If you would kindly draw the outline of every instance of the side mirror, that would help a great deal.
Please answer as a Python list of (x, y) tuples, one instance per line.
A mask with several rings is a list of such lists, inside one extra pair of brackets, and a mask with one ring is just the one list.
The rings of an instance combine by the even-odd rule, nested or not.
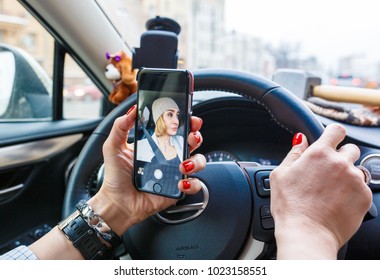
[(0, 44), (0, 119), (32, 119), (51, 118), (52, 114), (52, 100), (51, 96), (52, 82), (47, 74), (34, 58), (22, 50), (15, 47), (4, 44)]
[(12, 94), (14, 81), (15, 77), (15, 57), (12, 52), (5, 49), (0, 49), (0, 62), (1, 60), (0, 67), (0, 116), (4, 115), (9, 105)]

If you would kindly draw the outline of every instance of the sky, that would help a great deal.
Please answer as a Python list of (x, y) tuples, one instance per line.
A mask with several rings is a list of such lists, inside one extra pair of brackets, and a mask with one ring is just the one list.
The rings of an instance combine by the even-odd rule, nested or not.
[(329, 64), (335, 63), (336, 58), (353, 54), (373, 61), (380, 60), (380, 10), (376, 7), (377, 0), (319, 0), (315, 1), (305, 0), (226, 0), (226, 24), (227, 30), (233, 30), (258, 37), (269, 43), (277, 45), (281, 42), (301, 43), (301, 50), (303, 55), (308, 56), (313, 55), (318, 57), (327, 68)]

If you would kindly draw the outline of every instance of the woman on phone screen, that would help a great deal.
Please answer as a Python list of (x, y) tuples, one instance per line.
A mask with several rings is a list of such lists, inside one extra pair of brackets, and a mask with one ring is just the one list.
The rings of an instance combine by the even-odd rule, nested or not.
[[(179, 110), (178, 106), (174, 100), (168, 97), (162, 97), (154, 101), (152, 105), (152, 113), (155, 126), (154, 132), (151, 137), (154, 142), (155, 143), (166, 160), (170, 161), (171, 160), (176, 161), (176, 167), (181, 161), (184, 147), (183, 146), (184, 140), (182, 136), (177, 134), (180, 125), (179, 116)], [(139, 147), (138, 148), (137, 160), (148, 162), (151, 162), (155, 154), (155, 153), (148, 140), (145, 138), (138, 142)]]

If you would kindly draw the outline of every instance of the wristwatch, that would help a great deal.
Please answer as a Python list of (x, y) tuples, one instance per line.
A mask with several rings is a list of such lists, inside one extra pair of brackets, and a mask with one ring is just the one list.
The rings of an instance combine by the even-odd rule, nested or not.
[(80, 211), (78, 210), (72, 214), (58, 224), (58, 227), (64, 234), (73, 244), (81, 253), (85, 259), (90, 260), (113, 259), (113, 255), (112, 248), (107, 247), (100, 239), (95, 229), (90, 226), (82, 216)]
[(80, 201), (76, 206), (77, 210), (81, 213), (81, 215), (83, 218), (88, 224), (91, 227), (95, 230), (98, 235), (110, 244), (112, 248), (115, 248), (121, 244), (122, 244), (122, 239), (114, 232), (111, 229), (103, 219), (96, 213), (93, 210), (85, 201)]

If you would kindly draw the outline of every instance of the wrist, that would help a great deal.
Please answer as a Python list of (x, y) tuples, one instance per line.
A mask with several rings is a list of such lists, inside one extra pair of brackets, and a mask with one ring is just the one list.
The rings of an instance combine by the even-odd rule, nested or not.
[(275, 235), (277, 246), (277, 259), (336, 259), (340, 248), (339, 243), (334, 237), (332, 233), (320, 226), (309, 223), (305, 224), (295, 223), (283, 224), (277, 222), (275, 230)]
[(87, 203), (107, 224), (110, 228), (114, 232), (120, 237), (133, 225), (137, 222), (133, 215), (127, 211), (127, 209), (118, 201), (113, 199), (104, 193), (100, 190), (95, 196), (90, 199)]
[[(36, 241), (29, 246), (30, 250), (33, 251), (39, 260), (51, 260), (56, 259), (67, 260), (74, 259), (83, 260), (84, 258), (82, 254), (75, 248), (70, 240), (66, 238), (60, 229), (56, 226), (48, 233), (41, 238)], [(50, 249), (55, 247), (55, 250)]]

